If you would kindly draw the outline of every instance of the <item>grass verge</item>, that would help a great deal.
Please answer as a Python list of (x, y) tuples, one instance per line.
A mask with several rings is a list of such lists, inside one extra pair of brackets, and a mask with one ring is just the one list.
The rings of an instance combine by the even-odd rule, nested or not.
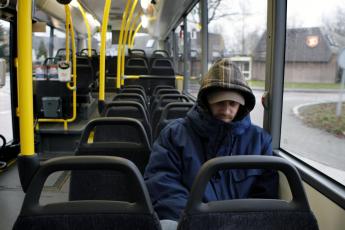
[(313, 105), (302, 107), (299, 112), (302, 118), (305, 123), (311, 127), (321, 129), (326, 131), (337, 136), (338, 137), (345, 138), (345, 103), (342, 104), (342, 111), (341, 116), (337, 117), (336, 114), (336, 103), (324, 103), (322, 104)]

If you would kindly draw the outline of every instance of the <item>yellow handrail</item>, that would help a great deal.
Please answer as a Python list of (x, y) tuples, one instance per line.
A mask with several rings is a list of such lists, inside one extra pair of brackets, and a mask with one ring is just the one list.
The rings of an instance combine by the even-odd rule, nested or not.
[(78, 7), (83, 17), (87, 31), (88, 35), (88, 56), (91, 57), (92, 55), (91, 48), (92, 50), (91, 30), (86, 14), (83, 8), (79, 2), (78, 3)]
[[(72, 53), (72, 59), (73, 65), (72, 63), (73, 69), (73, 76), (72, 74), (73, 80), (73, 86), (71, 86), (69, 82), (66, 85), (68, 89), (73, 90), (73, 96), (72, 94), (73, 100), (73, 106), (72, 117), (68, 119), (47, 119), (49, 118), (38, 119), (38, 122), (63, 122), (64, 124), (64, 129), (67, 130), (68, 128), (68, 123), (72, 122), (76, 119), (77, 115), (76, 106), (76, 83), (77, 79), (76, 68), (76, 56), (75, 37), (74, 30), (71, 16), (70, 9), (68, 5), (65, 5), (66, 21), (66, 27), (71, 33)], [(69, 59), (69, 51), (67, 55), (67, 48), (66, 50), (66, 61), (70, 60)], [(66, 42), (69, 43), (69, 41)], [(66, 33), (67, 35), (67, 30)], [(67, 43), (66, 46), (67, 47)]]
[[(121, 76), (124, 76), (125, 62), (125, 52), (126, 44), (128, 44), (127, 39), (128, 35), (130, 31), (129, 30), (130, 26), (134, 11), (137, 5), (138, 0), (134, 0), (132, 6), (130, 13), (127, 19), (127, 21), (125, 27), (123, 43), (122, 48), (122, 63), (121, 61), (122, 69)], [(124, 85), (124, 80), (122, 77), (121, 81), (121, 85)]]
[(100, 57), (100, 67), (99, 74), (100, 72), (99, 78), (100, 82), (99, 83), (99, 103), (103, 103), (105, 99), (105, 61), (106, 51), (105, 53), (106, 47), (106, 36), (108, 23), (108, 19), (111, 5), (111, 0), (106, 0), (106, 1), (103, 14), (103, 20), (101, 32), (101, 38)]
[(66, 62), (68, 62), (69, 64), (70, 60), (70, 53), (69, 44), (70, 46), (69, 39), (69, 29), (70, 31), (69, 26), (70, 26), (67, 20), (68, 20), (67, 17), (66, 8), (65, 11), (66, 16), (65, 31), (65, 46), (66, 52), (65, 50), (66, 54)]
[(138, 12), (130, 28), (129, 33), (129, 37), (128, 42), (129, 48), (131, 48), (134, 46), (131, 46), (132, 42), (132, 38), (134, 34), (135, 30), (134, 29), (135, 25), (137, 24), (140, 19), (140, 17), (142, 14), (141, 10), (140, 12)]
[(135, 31), (132, 38), (131, 44), (132, 48), (134, 46), (135, 36), (142, 26), (142, 22), (140, 22)]
[(18, 95), (19, 103), (19, 107), (20, 143), (20, 155), (27, 156), (32, 156), (35, 154), (34, 143), (33, 103), (32, 64), (32, 22), (31, 18), (32, 8), (32, 1), (22, 0), (18, 0), (18, 22), (17, 26), (18, 36), (18, 72), (19, 82), (20, 82)]
[(121, 26), (119, 38), (118, 47), (117, 67), (116, 85), (117, 86), (115, 87), (119, 89), (121, 86), (121, 74), (122, 72), (121, 67), (122, 69), (121, 63), (122, 47), (123, 39), (123, 35), (126, 22), (127, 14), (128, 14), (129, 6), (131, 1), (129, 0), (128, 0), (126, 5), (125, 10), (123, 14)]

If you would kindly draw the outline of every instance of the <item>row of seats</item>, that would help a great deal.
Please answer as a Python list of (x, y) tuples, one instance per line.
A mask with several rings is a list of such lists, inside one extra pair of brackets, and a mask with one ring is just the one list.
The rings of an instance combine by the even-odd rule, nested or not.
[[(173, 59), (169, 57), (168, 53), (164, 50), (157, 50), (153, 52), (152, 56), (148, 59), (144, 50), (136, 49), (129, 49), (129, 55), (125, 57), (125, 69), (124, 71), (125, 75), (149, 75), (170, 76), (174, 76), (175, 74), (174, 68)], [(106, 70), (107, 76), (116, 77), (117, 69), (117, 56), (108, 56), (106, 59)]]
[[(162, 86), (160, 85), (155, 88), (152, 96), (147, 96), (144, 90), (141, 86), (135, 86), (131, 85), (123, 89), (113, 98), (113, 102), (108, 104), (106, 107), (104, 116), (110, 117), (119, 116), (123, 116), (138, 119), (141, 121), (146, 130), (151, 142), (156, 138), (163, 127), (167, 124), (169, 120), (184, 116), (193, 105), (186, 96), (181, 94), (178, 90), (174, 89), (169, 86)], [(170, 102), (175, 102), (173, 105), (167, 106)], [(163, 116), (162, 117), (163, 111), (166, 111)]]
[[(14, 225), (13, 230), (32, 230), (36, 229), (69, 230), (126, 229), (126, 230), (143, 229), (160, 230), (161, 226), (156, 214), (153, 209), (149, 195), (142, 176), (136, 166), (128, 160), (118, 157), (96, 156), (79, 156), (75, 157), (63, 157), (43, 162), (34, 176), (28, 188), (21, 211)], [(310, 209), (303, 186), (297, 171), (292, 165), (282, 158), (267, 156), (228, 156), (211, 159), (202, 166), (195, 180), (186, 206), (178, 225), (177, 230), (202, 230), (206, 229), (223, 230), (249, 230), (260, 229), (273, 230), (277, 229), (294, 230), (299, 229), (318, 230), (318, 224)], [(220, 170), (258, 168), (279, 170), (285, 175), (289, 183), (292, 196), (291, 201), (266, 199), (243, 199), (216, 201), (204, 203), (202, 199), (206, 186), (214, 173)], [(101, 172), (113, 172), (124, 177), (126, 192), (132, 195), (130, 200), (95, 198), (95, 200), (86, 199), (67, 202), (54, 203), (42, 206), (39, 202), (44, 183), (49, 175), (57, 171), (64, 171), (71, 170), (73, 174), (78, 171)], [(96, 189), (95, 186), (101, 185), (99, 192), (106, 189), (115, 190), (123, 186), (117, 183), (115, 188), (109, 187), (115, 185), (90, 184), (88, 189)]]

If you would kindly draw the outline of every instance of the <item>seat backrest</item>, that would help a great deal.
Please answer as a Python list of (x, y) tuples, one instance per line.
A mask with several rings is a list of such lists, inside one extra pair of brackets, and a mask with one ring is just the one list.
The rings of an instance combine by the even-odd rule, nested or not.
[(163, 109), (161, 115), (154, 131), (154, 138), (155, 140), (158, 136), (161, 130), (170, 122), (175, 119), (185, 117), (188, 111), (193, 107), (194, 103), (188, 102), (171, 102), (166, 105)]
[(92, 88), (94, 81), (93, 69), (91, 65), (78, 64), (76, 70), (77, 68), (77, 95), (84, 95), (90, 92)]
[(129, 51), (129, 56), (134, 57), (146, 57), (146, 54), (144, 50), (140, 49), (131, 49), (127, 50)]
[(155, 96), (156, 95), (158, 90), (163, 89), (174, 89), (172, 86), (168, 85), (158, 85), (156, 86), (155, 86), (152, 92), (152, 96)]
[(145, 91), (141, 89), (137, 88), (124, 88), (120, 90), (120, 93), (135, 93), (140, 95), (143, 96), (144, 99), (147, 103), (147, 97)]
[(175, 71), (174, 70), (172, 61), (168, 58), (156, 58), (152, 61), (150, 74), (152, 75), (167, 76), (171, 76), (175, 75)]
[(107, 56), (106, 59), (106, 72), (107, 76), (111, 76), (112, 77), (116, 76), (117, 72), (117, 56)]
[[(282, 158), (270, 156), (248, 156), (231, 156), (214, 158), (206, 162), (201, 168), (193, 184), (186, 208), (183, 213), (178, 228), (180, 230), (201, 229), (199, 230), (209, 229), (210, 225), (214, 230), (223, 229), (249, 230), (260, 229), (273, 230), (282, 228), (288, 230), (303, 229), (314, 230), (318, 229), (317, 221), (311, 211), (297, 170), (288, 162)], [(205, 189), (211, 178), (214, 174), (221, 170), (236, 169), (261, 169), (278, 170), (282, 172), (287, 178), (293, 198), (290, 202), (277, 199), (240, 199), (216, 201), (204, 203), (202, 201)]]
[(150, 142), (151, 144), (152, 142), (152, 132), (150, 123), (148, 118), (147, 113), (144, 108), (139, 102), (133, 101), (116, 101), (108, 104), (106, 106), (104, 114), (105, 117), (124, 117), (133, 118), (138, 120), (141, 122), (145, 129)]
[(144, 108), (148, 115), (148, 111), (147, 104), (144, 98), (140, 94), (134, 93), (119, 93), (121, 94), (117, 94), (113, 99), (113, 101), (136, 101), (142, 104)]
[(149, 72), (148, 64), (146, 59), (142, 57), (130, 57), (132, 58), (128, 58), (125, 68), (125, 74), (128, 75), (147, 75)]
[(169, 94), (173, 94), (180, 95), (180, 93), (177, 89), (171, 88), (160, 88), (154, 93), (150, 99), (150, 111), (153, 111), (157, 105), (158, 102), (161, 95)]
[[(95, 119), (89, 122), (82, 133), (81, 139), (76, 151), (75, 156), (85, 155), (112, 156), (121, 157), (130, 160), (137, 166), (141, 173), (143, 173), (150, 157), (151, 147), (148, 137), (144, 128), (140, 121), (132, 118), (116, 117), (106, 117)], [(94, 172), (81, 172), (83, 173), (74, 172), (71, 174), (70, 195), (71, 200), (107, 199), (121, 200), (126, 201), (132, 201), (132, 195), (125, 190), (124, 186), (120, 187), (119, 184), (124, 185), (127, 183), (125, 177), (121, 174), (113, 172), (109, 172), (99, 171), (96, 177)], [(85, 189), (91, 184), (105, 188), (101, 190), (90, 190)]]
[(161, 116), (162, 112), (164, 108), (168, 103), (175, 102), (189, 102), (189, 98), (184, 95), (172, 94), (163, 94), (165, 95), (161, 95), (154, 106), (151, 112), (151, 124), (152, 130), (155, 130)]
[[(140, 173), (133, 163), (123, 158), (100, 156), (79, 156), (77, 157), (61, 157), (48, 160), (41, 165), (31, 181), (24, 199), (22, 208), (13, 228), (15, 230), (30, 230), (39, 229), (62, 230), (109, 229), (128, 229), (132, 230), (137, 229), (160, 229), (159, 222), (153, 210), (147, 190), (142, 177)], [(132, 193), (134, 202), (115, 201), (105, 200), (87, 200), (55, 203), (44, 205), (39, 204), (40, 195), (47, 177), (53, 173), (59, 171), (68, 171), (66, 170), (97, 172), (98, 170), (119, 172), (126, 177), (128, 188), (128, 192)], [(91, 189), (96, 189), (92, 184)]]
[(141, 85), (124, 85), (124, 88), (137, 88), (143, 90), (145, 93), (145, 90), (143, 86)]

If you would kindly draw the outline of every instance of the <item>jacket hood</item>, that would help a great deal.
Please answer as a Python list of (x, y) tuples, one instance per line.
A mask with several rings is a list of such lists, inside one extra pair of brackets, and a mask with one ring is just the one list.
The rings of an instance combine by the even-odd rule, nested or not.
[(218, 61), (213, 65), (205, 76), (202, 80), (201, 85), (197, 98), (197, 104), (204, 109), (209, 111), (207, 99), (206, 95), (218, 89), (225, 90), (235, 91), (239, 93), (244, 97), (245, 101), (245, 105), (241, 106), (236, 116), (235, 121), (243, 119), (244, 117), (248, 115), (250, 111), (254, 109), (255, 103), (255, 97), (251, 89), (248, 85), (243, 76), (240, 69), (236, 65), (230, 61), (230, 59), (225, 58)]

